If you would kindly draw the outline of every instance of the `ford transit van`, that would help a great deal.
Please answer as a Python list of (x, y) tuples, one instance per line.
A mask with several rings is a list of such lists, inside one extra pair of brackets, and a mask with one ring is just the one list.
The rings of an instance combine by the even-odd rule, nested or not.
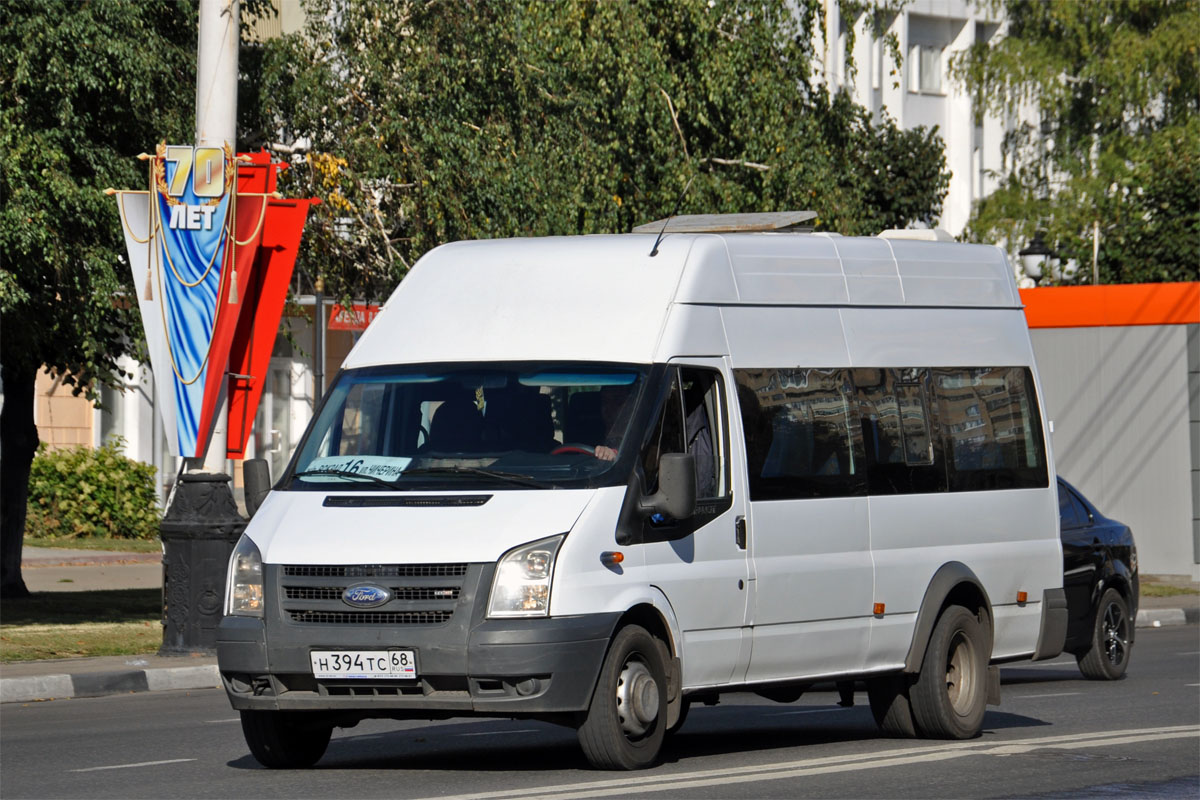
[(986, 705), (999, 702), (998, 662), (1058, 655), (1066, 630), (1055, 478), (1034, 357), (1017, 289), (1005, 255), (995, 247), (939, 241), (746, 230), (743, 219), (675, 219), (662, 236), (638, 234), (459, 242), (437, 247), (415, 265), (347, 358), (292, 458), (269, 491), (247, 493), (253, 516), (232, 557), (218, 648), (221, 677), (254, 757), (268, 767), (304, 767), (321, 758), (333, 730), (370, 718), (423, 719), (476, 716), (540, 719), (574, 727), (589, 762), (602, 769), (650, 766), (692, 703), (744, 690), (789, 703), (815, 682), (864, 680), (876, 721), (891, 735), (962, 739), (980, 734)]

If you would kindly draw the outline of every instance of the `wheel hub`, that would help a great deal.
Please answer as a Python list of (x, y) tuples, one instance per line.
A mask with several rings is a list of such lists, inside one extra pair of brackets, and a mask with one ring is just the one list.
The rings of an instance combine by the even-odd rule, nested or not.
[(966, 713), (972, 702), (975, 689), (973, 676), (974, 668), (974, 661), (969, 642), (960, 633), (952, 642), (947, 663), (946, 677), (947, 693), (951, 705), (957, 713)]
[(1125, 618), (1117, 604), (1113, 603), (1106, 608), (1104, 616), (1104, 647), (1109, 662), (1114, 665), (1120, 665), (1124, 659), (1126, 646), (1125, 633)]
[(624, 666), (617, 681), (616, 702), (617, 713), (622, 729), (628, 736), (635, 737), (644, 735), (658, 717), (660, 706), (660, 697), (658, 684), (645, 664), (640, 661), (629, 661)]

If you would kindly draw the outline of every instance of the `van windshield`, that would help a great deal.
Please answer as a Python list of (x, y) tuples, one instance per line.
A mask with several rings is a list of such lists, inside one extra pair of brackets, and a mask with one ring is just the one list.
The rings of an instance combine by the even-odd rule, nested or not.
[(495, 364), (491, 363), (372, 367), (345, 371), (339, 376), (282, 484), (288, 489), (389, 490), (424, 490), (435, 484), (445, 489), (582, 487), (623, 480), (612, 471), (624, 449), (633, 413), (647, 379), (647, 366), (556, 363)]

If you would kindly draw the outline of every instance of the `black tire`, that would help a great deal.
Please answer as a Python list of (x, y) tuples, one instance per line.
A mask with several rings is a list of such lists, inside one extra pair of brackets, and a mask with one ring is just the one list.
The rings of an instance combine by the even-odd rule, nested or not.
[(299, 712), (260, 711), (242, 710), (241, 721), (244, 736), (251, 753), (259, 763), (268, 768), (277, 769), (295, 769), (311, 767), (324, 755), (331, 737), (332, 725), (324, 722), (315, 714)]
[(916, 738), (918, 734), (912, 711), (909, 693), (911, 679), (908, 675), (898, 674), (874, 678), (867, 681), (868, 698), (873, 715), (877, 724), (886, 735), (897, 738)]
[(667, 681), (662, 646), (645, 629), (632, 625), (620, 629), (614, 637), (604, 661), (585, 720), (578, 730), (579, 741), (586, 757), (593, 766), (600, 769), (627, 770), (649, 767), (657, 760), (666, 733)]
[(1117, 680), (1124, 677), (1132, 653), (1133, 639), (1133, 629), (1126, 601), (1116, 589), (1108, 588), (1102, 593), (1094, 621), (1090, 647), (1087, 651), (1076, 656), (1080, 670), (1085, 677), (1092, 680)]
[(681, 697), (679, 701), (680, 705), (678, 716), (674, 724), (667, 728), (665, 732), (666, 736), (672, 736), (680, 730), (686, 721), (691, 705), (691, 701), (686, 697)]
[(969, 739), (980, 735), (987, 697), (987, 671), (991, 648), (985, 637), (984, 628), (974, 614), (960, 606), (950, 606), (943, 611), (936, 624), (927, 647), (920, 672), (910, 691), (912, 711), (918, 732), (926, 738), (949, 739)]

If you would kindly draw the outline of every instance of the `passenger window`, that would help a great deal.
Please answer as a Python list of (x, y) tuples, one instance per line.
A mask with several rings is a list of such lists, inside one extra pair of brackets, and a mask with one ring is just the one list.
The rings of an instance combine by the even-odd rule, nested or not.
[(727, 497), (729, 493), (727, 457), (726, 419), (722, 411), (720, 374), (713, 370), (694, 368), (682, 368), (672, 373), (670, 390), (649, 445), (643, 455), (643, 470), (647, 480), (647, 492), (657, 491), (658, 457), (668, 453), (689, 453), (694, 456), (697, 476), (697, 500)]
[(934, 409), (930, 405), (928, 388), (929, 370), (906, 367), (906, 369), (857, 369), (853, 371), (866, 454), (870, 492), (874, 494), (903, 494), (946, 491), (946, 481), (940, 443), (932, 434)]
[(862, 432), (855, 409), (854, 394), (847, 369), (788, 368), (734, 370), (746, 444), (751, 500), (766, 500), (865, 495), (867, 490)]
[(697, 499), (725, 497), (729, 494), (725, 452), (725, 429), (720, 390), (721, 382), (719, 373), (711, 370), (682, 368), (680, 372), (684, 419), (685, 451), (694, 455), (697, 475)]
[(646, 493), (650, 494), (658, 490), (658, 465), (660, 456), (664, 454), (685, 452), (684, 439), (684, 427), (682, 413), (682, 397), (678, 374), (673, 369), (669, 392), (653, 434), (642, 456), (642, 464), (646, 482)]
[(947, 470), (951, 491), (1044, 487), (1048, 483), (1039, 419), (1036, 414), (1031, 373), (1027, 368), (984, 368), (935, 369), (933, 382), (938, 398), (940, 428), (947, 455)]
[(1088, 523), (1089, 515), (1068, 489), (1060, 483), (1058, 487), (1061, 527), (1065, 529), (1074, 529), (1084, 527)]

